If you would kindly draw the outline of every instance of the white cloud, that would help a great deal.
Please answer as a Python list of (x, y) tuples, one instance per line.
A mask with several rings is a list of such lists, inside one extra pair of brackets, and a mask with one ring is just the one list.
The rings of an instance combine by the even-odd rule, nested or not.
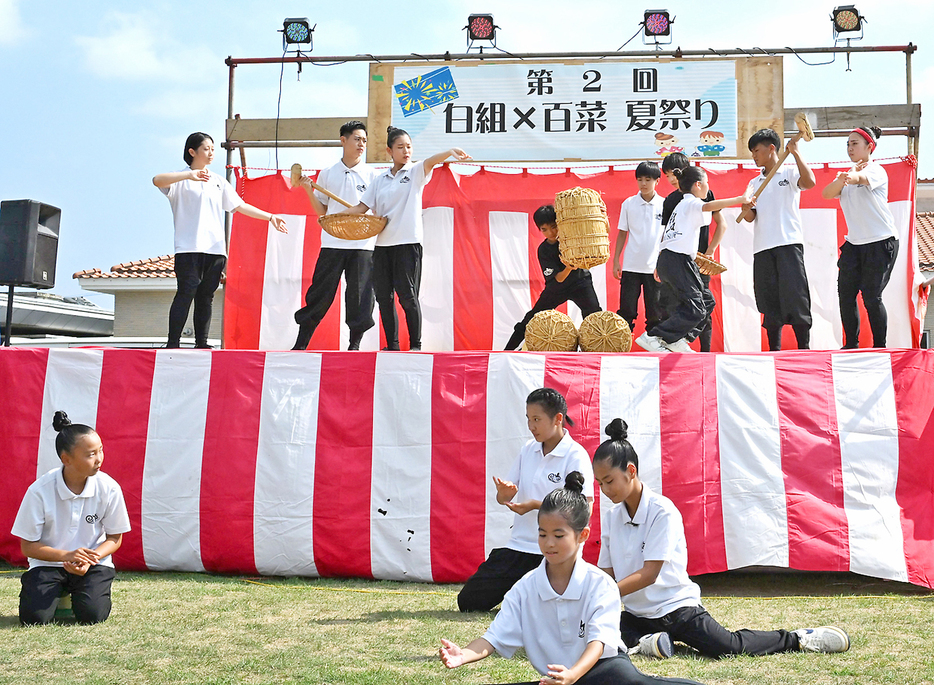
[(20, 13), (18, 0), (0, 0), (0, 45), (15, 45), (22, 41), (28, 34), (28, 29), (24, 26)]
[(160, 21), (144, 14), (110, 13), (106, 18), (106, 23), (110, 27), (106, 34), (97, 36), (79, 36), (75, 38), (76, 45), (83, 54), (86, 68), (95, 75), (102, 78), (138, 81), (157, 81), (191, 83), (204, 81), (223, 73), (222, 59), (203, 46), (191, 47), (169, 37), (168, 27), (161, 25)]

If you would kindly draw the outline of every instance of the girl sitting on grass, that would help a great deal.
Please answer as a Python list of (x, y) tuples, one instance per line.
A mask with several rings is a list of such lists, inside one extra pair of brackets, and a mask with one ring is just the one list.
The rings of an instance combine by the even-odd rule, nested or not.
[(546, 685), (581, 683), (588, 685), (670, 683), (697, 684), (689, 680), (649, 676), (638, 671), (629, 660), (618, 630), (620, 595), (609, 576), (580, 558), (580, 547), (589, 537), (590, 504), (583, 494), (584, 477), (577, 471), (567, 474), (564, 488), (553, 490), (542, 502), (538, 514), (538, 542), (545, 561), (526, 575), (506, 594), (502, 608), (483, 637), (475, 639), (463, 648), (443, 638), (439, 652), (442, 662), (450, 669), (485, 658), (495, 650), (509, 659), (519, 647), (524, 648), (532, 666), (542, 674), (539, 684)]

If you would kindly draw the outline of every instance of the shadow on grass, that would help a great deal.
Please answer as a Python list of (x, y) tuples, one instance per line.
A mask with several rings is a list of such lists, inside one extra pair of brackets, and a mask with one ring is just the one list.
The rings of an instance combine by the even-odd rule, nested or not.
[(693, 576), (693, 580), (701, 587), (703, 596), (754, 597), (834, 596), (897, 595), (930, 595), (934, 600), (934, 591), (908, 583), (873, 578), (850, 572), (806, 572), (770, 567), (760, 567), (751, 569)]
[(318, 619), (309, 622), (318, 625), (342, 625), (365, 624), (387, 621), (396, 621), (402, 619), (428, 619), (458, 622), (473, 622), (479, 614), (465, 614), (455, 610), (436, 610), (414, 611), (394, 610), (392, 611), (382, 611), (366, 613), (356, 618), (348, 619)]

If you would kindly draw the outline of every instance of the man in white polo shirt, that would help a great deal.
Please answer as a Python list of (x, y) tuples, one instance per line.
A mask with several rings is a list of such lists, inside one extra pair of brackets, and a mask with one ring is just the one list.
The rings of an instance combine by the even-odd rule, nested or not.
[[(755, 207), (745, 213), (746, 221), (755, 220), (753, 239), (753, 279), (756, 304), (763, 317), (762, 327), (766, 330), (770, 351), (781, 350), (782, 328), (787, 324), (792, 326), (799, 349), (809, 349), (809, 333), (812, 321), (809, 287), (804, 261), (804, 240), (800, 212), (800, 192), (816, 186), (816, 178), (801, 156), (796, 141), (790, 140), (786, 148), (795, 159), (796, 165), (780, 168), (758, 199)], [(779, 162), (778, 153), (781, 143), (778, 134), (770, 129), (763, 129), (752, 135), (747, 143), (754, 161), (763, 171), (749, 183), (749, 190), (756, 191), (769, 173)]]
[[(329, 309), (337, 292), (343, 273), (346, 283), (345, 298), (345, 320), (350, 331), (349, 350), (358, 350), (364, 333), (375, 325), (373, 316), (375, 301), (372, 278), (375, 237), (364, 240), (347, 240), (338, 238), (321, 231), (321, 246), (311, 283), (305, 295), (305, 305), (295, 313), (295, 320), (299, 325), (299, 332), (293, 350), (306, 350), (315, 330)], [(340, 128), (340, 140), (343, 151), (342, 159), (319, 173), (317, 184), (355, 206), (378, 172), (364, 162), (367, 143), (367, 132), (364, 122), (350, 120)], [(341, 212), (344, 207), (321, 192), (313, 189), (307, 177), (302, 177), (302, 184), (318, 216)]]

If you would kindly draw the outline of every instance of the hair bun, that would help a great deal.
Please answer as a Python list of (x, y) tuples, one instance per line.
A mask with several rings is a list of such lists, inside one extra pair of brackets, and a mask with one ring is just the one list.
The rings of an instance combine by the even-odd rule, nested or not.
[(880, 127), (876, 126), (871, 126), (867, 128), (872, 132), (874, 138), (878, 140), (881, 136), (882, 135), (882, 131)]
[(683, 174), (683, 169), (677, 167), (671, 170), (671, 171), (676, 177), (680, 178)]
[(387, 127), (387, 134), (391, 133), (396, 127), (390, 125), (390, 126)]
[(582, 474), (578, 471), (572, 471), (567, 474), (565, 478), (564, 488), (573, 492), (580, 494), (583, 492), (584, 478)]
[(72, 424), (65, 411), (56, 411), (53, 416), (53, 427), (56, 432), (59, 432), (68, 426), (72, 425)]
[(611, 440), (626, 440), (628, 436), (628, 424), (620, 418), (616, 418), (609, 423), (605, 429), (605, 434), (609, 436)]

